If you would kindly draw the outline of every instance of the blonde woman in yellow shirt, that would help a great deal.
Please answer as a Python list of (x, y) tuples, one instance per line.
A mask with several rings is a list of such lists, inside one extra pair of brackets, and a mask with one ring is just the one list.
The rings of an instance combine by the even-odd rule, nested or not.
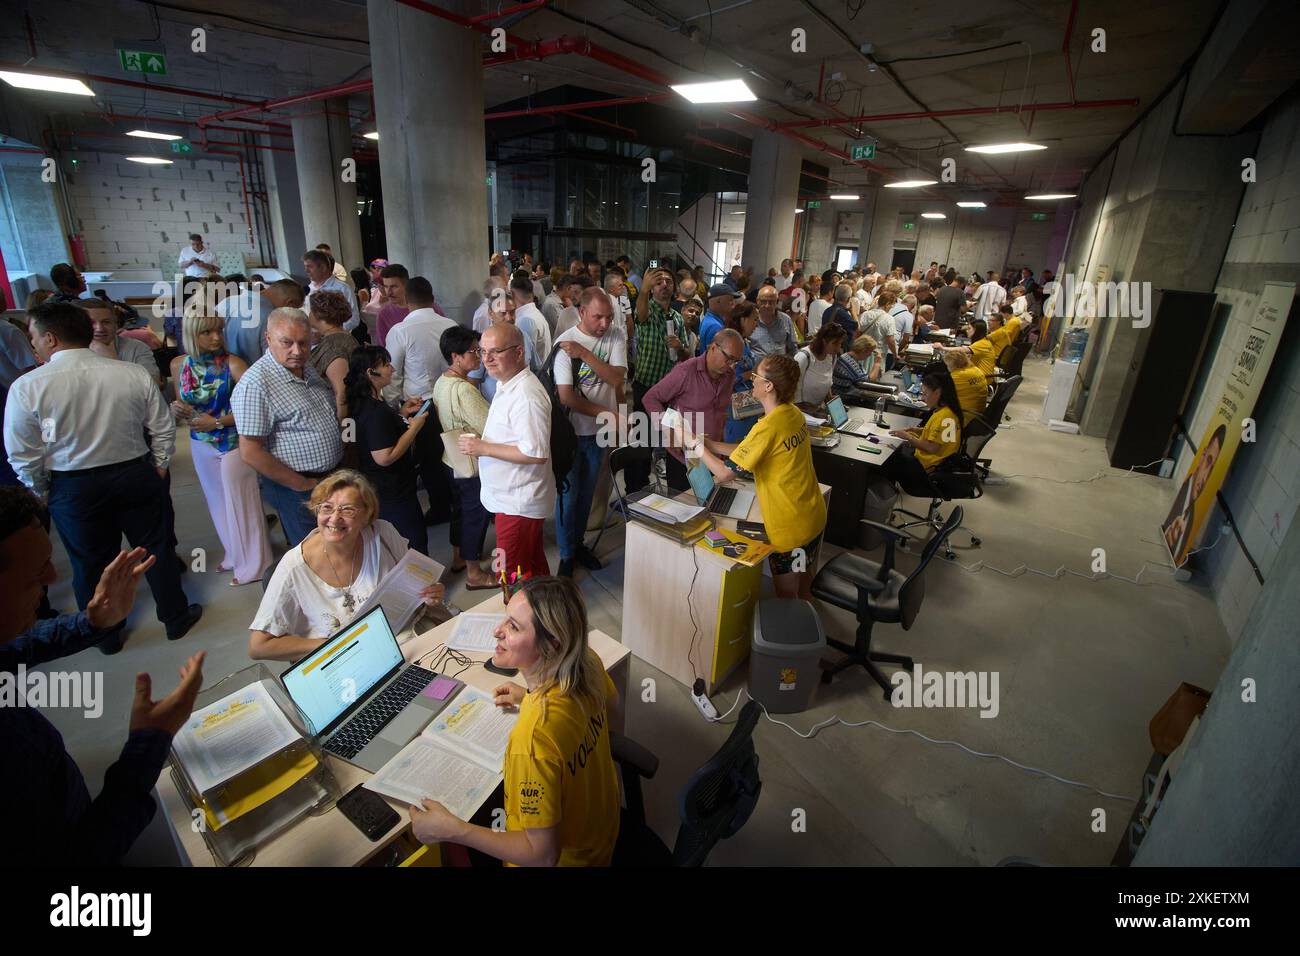
[(943, 460), (960, 451), (962, 439), (961, 407), (952, 378), (946, 371), (935, 366), (924, 372), (921, 379), (921, 398), (932, 412), (920, 428), (893, 430), (890, 434), (906, 443), (895, 451), (882, 466), (883, 472), (905, 489), (928, 483), (928, 473), (934, 471)]
[(800, 365), (787, 356), (776, 354), (766, 356), (753, 374), (753, 394), (763, 406), (764, 414), (738, 445), (704, 439), (700, 446), (703, 461), (720, 485), (739, 477), (753, 477), (767, 537), (775, 551), (769, 558), (775, 592), (779, 598), (812, 599), (811, 585), (816, 569), (816, 558), (828, 516), (813, 465), (804, 414), (792, 403), (800, 382)]
[(986, 409), (988, 397), (988, 386), (986, 377), (973, 363), (970, 355), (967, 351), (959, 349), (949, 349), (942, 352), (942, 359), (953, 381), (963, 417), (963, 424), (969, 424), (973, 417)]
[(520, 669), (528, 689), (509, 681), (495, 688), (496, 706), (518, 708), (518, 718), (510, 734), (504, 761), (505, 827), (504, 831), (463, 822), (437, 801), (425, 799), (420, 807), (410, 807), (413, 833), (422, 843), (453, 842), (475, 849), (514, 866), (607, 866), (611, 862), (620, 822), (620, 789), (609, 741), (611, 717), (619, 711), (618, 693), (596, 654), (588, 647), (588, 619), (581, 595), (571, 578), (543, 577), (526, 580), (510, 599), (505, 617), (494, 632), (496, 665)]

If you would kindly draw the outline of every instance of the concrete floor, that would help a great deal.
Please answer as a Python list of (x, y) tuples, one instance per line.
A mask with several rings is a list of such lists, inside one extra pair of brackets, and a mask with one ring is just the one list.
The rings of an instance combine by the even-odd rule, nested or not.
[[(999, 672), (1000, 713), (990, 720), (971, 710), (894, 710), (860, 668), (821, 688), (811, 710), (785, 720), (801, 734), (831, 716), (854, 724), (869, 720), (991, 753), (1117, 794), (1136, 796), (1151, 753), (1147, 723), (1181, 680), (1213, 688), (1230, 648), (1211, 596), (1194, 586), (1172, 582), (1155, 527), (1172, 494), (1168, 481), (1110, 470), (1100, 439), (1054, 433), (1037, 421), (1049, 365), (1031, 358), (1009, 416), (986, 452), (1007, 482), (989, 486), (983, 498), (966, 504), (966, 522), (984, 541), (976, 550), (958, 533), (955, 563), (936, 558), (927, 575), (926, 600), (912, 630), (878, 626), (875, 645), (914, 655), (926, 669)], [(755, 734), (764, 791), (754, 814), (742, 832), (716, 847), (709, 862), (716, 865), (989, 865), (1015, 855), (1051, 864), (1105, 865), (1119, 842), (1133, 804), (1016, 769), (1006, 763), (873, 726), (828, 726), (810, 740), (763, 718)], [(148, 590), (142, 587), (126, 649), (114, 658), (89, 649), (61, 666), (105, 671), (104, 716), (90, 721), (77, 712), (49, 711), (95, 792), (125, 737), (135, 672), (149, 670), (159, 691), (171, 690), (179, 664), (198, 648), (208, 651), (205, 684), (246, 666), (247, 627), (261, 594), (257, 586), (230, 589), (226, 573), (187, 574), (187, 593), (205, 605), (204, 619), (183, 641), (168, 644), (155, 620)], [(722, 744), (739, 709), (720, 727), (702, 721), (684, 686), (634, 659), (627, 705), (627, 733), (661, 757), (659, 773), (645, 788), (652, 826), (671, 844), (677, 828), (677, 794), (692, 772)], [(174, 464), (173, 489), (182, 551), (207, 548), (210, 568), (220, 559), (218, 543), (183, 440)], [(593, 625), (618, 638), (621, 632), (622, 528), (615, 528), (600, 543), (606, 569), (580, 578)], [(1131, 578), (1143, 570), (1140, 584), (970, 570), (980, 561), (1008, 571), (1023, 563), (1049, 573), (1062, 566), (1088, 574), (1095, 548), (1105, 548), (1108, 571)], [(176, 857), (164, 824), (157, 817), (128, 859), (138, 865), (175, 863)], [(63, 548), (55, 543), (60, 580), (50, 591), (56, 608), (74, 607)], [(849, 613), (822, 607), (827, 632), (851, 642), (855, 625)], [(725, 712), (742, 692), (745, 674), (734, 675), (713, 700)], [(431, 534), (436, 559), (449, 560), (445, 525)], [(639, 691), (644, 677), (656, 678), (656, 702), (643, 703)], [(1094, 832), (1094, 808), (1105, 809), (1105, 832)], [(453, 602), (463, 593), (459, 576), (449, 583)], [(467, 608), (483, 594), (464, 594)]]

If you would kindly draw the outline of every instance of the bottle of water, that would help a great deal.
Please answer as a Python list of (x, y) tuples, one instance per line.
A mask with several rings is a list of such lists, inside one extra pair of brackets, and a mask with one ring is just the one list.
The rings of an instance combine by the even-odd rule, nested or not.
[(1088, 329), (1081, 327), (1073, 327), (1064, 334), (1062, 341), (1061, 360), (1067, 362), (1076, 364), (1080, 363), (1086, 349), (1088, 338)]
[(878, 397), (875, 403), (876, 420), (876, 424), (882, 426), (887, 425), (884, 415), (886, 403), (886, 399), (883, 395)]

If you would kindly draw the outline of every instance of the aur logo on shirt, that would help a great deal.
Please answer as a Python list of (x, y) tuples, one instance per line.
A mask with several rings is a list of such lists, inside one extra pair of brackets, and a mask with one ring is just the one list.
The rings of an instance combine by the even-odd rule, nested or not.
[(520, 782), (518, 793), (519, 801), (519, 812), (521, 817), (536, 816), (540, 814), (546, 791), (545, 785), (539, 781), (527, 779)]

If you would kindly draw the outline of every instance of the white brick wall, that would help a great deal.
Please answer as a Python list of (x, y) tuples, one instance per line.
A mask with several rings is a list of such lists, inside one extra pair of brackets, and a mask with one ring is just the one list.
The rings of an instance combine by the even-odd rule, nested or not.
[(121, 155), (83, 151), (68, 192), (86, 242), (89, 269), (97, 270), (158, 268), (161, 251), (169, 249), (172, 262), (191, 232), (201, 232), (207, 243), (219, 252), (256, 252), (249, 242), (237, 162), (212, 159), (176, 159), (173, 166), (147, 166), (128, 162)]

